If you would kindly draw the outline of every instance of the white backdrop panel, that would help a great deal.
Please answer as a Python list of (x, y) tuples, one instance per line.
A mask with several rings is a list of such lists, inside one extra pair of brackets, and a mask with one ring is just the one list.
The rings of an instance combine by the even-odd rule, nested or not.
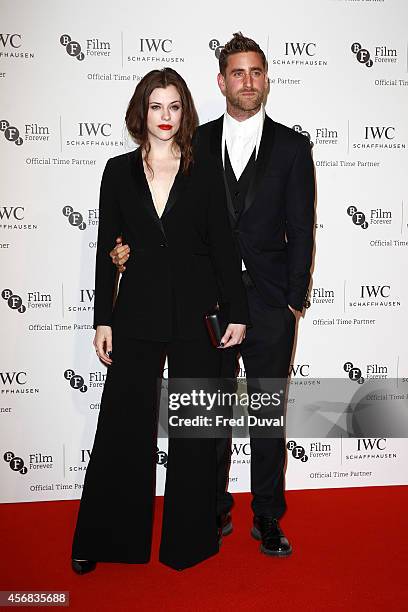
[[(1, 315), (3, 344), (0, 387), (1, 502), (79, 498), (96, 424), (105, 369), (95, 357), (92, 342), (93, 292), (99, 182), (107, 159), (134, 147), (125, 133), (123, 115), (136, 83), (149, 70), (167, 65), (181, 72), (191, 87), (202, 123), (221, 115), (225, 103), (216, 85), (217, 63), (214, 49), (238, 30), (258, 40), (268, 55), (271, 86), (266, 111), (277, 121), (307, 132), (313, 145), (318, 190), (316, 229), (316, 253), (310, 306), (300, 323), (292, 376), (343, 378), (346, 360), (358, 366), (364, 376), (378, 370), (385, 377), (401, 379), (408, 375), (408, 351), (405, 336), (408, 289), (405, 281), (408, 243), (407, 180), (408, 6), (404, 0), (297, 0), (258, 2), (254, 10), (241, 0), (224, 4), (209, 2), (202, 6), (160, 0), (151, 7), (128, 0), (108, 1), (39, 2), (3, 0), (0, 40), (0, 148), (2, 157), (0, 197)], [(290, 440), (286, 485), (291, 489), (408, 483), (406, 439)], [(250, 448), (247, 440), (234, 440), (230, 481), (232, 491), (249, 491)], [(166, 440), (159, 440), (157, 493), (162, 495), (165, 477)], [(69, 385), (73, 375), (78, 388)]]

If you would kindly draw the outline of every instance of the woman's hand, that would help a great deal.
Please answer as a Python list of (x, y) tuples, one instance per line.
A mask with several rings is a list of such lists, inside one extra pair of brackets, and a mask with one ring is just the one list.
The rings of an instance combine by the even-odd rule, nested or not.
[(123, 246), (122, 240), (122, 236), (116, 238), (116, 246), (111, 250), (109, 254), (114, 264), (117, 268), (120, 273), (123, 273), (126, 269), (125, 265), (124, 265), (129, 258), (130, 254), (130, 248), (127, 244)]
[(95, 337), (93, 343), (96, 350), (96, 353), (100, 360), (107, 365), (112, 365), (112, 360), (110, 356), (112, 352), (112, 330), (110, 326), (104, 326), (100, 325), (102, 326), (97, 326)]
[(244, 340), (246, 332), (246, 325), (242, 324), (238, 324), (230, 323), (227, 327), (226, 331), (224, 335), (221, 340), (220, 348), (228, 348), (241, 343)]

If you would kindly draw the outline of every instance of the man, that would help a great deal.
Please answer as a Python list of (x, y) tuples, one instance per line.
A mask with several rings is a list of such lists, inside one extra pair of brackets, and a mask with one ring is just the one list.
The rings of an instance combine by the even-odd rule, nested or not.
[[(312, 261), (314, 217), (314, 169), (308, 140), (302, 135), (272, 120), (265, 114), (264, 105), (269, 85), (266, 56), (256, 42), (238, 33), (222, 49), (219, 58), (218, 86), (226, 99), (226, 111), (223, 116), (198, 128), (195, 154), (196, 162), (204, 164), (210, 155), (215, 159), (224, 178), (229, 215), (242, 265), (242, 278), (247, 291), (251, 323), (244, 341), (238, 349), (227, 349), (224, 353), (223, 376), (235, 377), (238, 350), (242, 357), (248, 380), (287, 380), (289, 370), (297, 320), (304, 306), (310, 281), (310, 269)], [(292, 553), (292, 547), (280, 528), (279, 520), (286, 510), (284, 487), (285, 441), (283, 437), (251, 436), (251, 486), (254, 521), (251, 533), (254, 538), (261, 541), (261, 551), (267, 555), (286, 556)], [(230, 440), (220, 439), (217, 444), (219, 474), (218, 491), (218, 513), (223, 536), (232, 532), (231, 511), (233, 498), (226, 490), (230, 452)], [(120, 245), (110, 253), (113, 260), (120, 268), (129, 256), (129, 248)]]

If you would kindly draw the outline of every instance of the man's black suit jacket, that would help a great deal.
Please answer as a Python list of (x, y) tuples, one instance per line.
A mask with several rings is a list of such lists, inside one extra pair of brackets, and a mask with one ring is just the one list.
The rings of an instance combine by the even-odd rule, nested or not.
[[(230, 323), (249, 323), (248, 308), (227, 211), (222, 174), (216, 171), (210, 159), (202, 164), (195, 163), (189, 175), (178, 172), (161, 218), (157, 215), (143, 169), (140, 149), (108, 160), (104, 171), (101, 185), (95, 286), (94, 325), (108, 325), (126, 336), (155, 341), (166, 341), (173, 337), (175, 323), (178, 337), (189, 338), (200, 337), (205, 332), (204, 314), (213, 308), (217, 302), (228, 307)], [(112, 312), (112, 307), (116, 276), (116, 269), (112, 264), (109, 253), (119, 235), (130, 245), (131, 254), (121, 279), (118, 296)]]
[[(273, 306), (285, 307), (289, 304), (297, 310), (302, 310), (308, 292), (313, 246), (315, 186), (314, 169), (309, 142), (306, 137), (283, 125), (275, 122), (266, 115), (256, 165), (255, 175), (248, 190), (242, 214), (237, 219), (230, 197), (227, 201), (230, 218), (243, 260), (250, 276), (265, 302)], [(221, 177), (223, 172), (221, 148), (223, 121), (223, 117), (198, 127), (196, 137), (196, 166), (215, 163)]]

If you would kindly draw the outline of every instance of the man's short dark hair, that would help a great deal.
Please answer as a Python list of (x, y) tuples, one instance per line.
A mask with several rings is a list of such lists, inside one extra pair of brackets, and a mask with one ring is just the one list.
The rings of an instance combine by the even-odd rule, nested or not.
[(254, 52), (260, 55), (265, 70), (267, 67), (267, 61), (264, 53), (258, 44), (254, 40), (244, 36), (241, 32), (233, 33), (233, 38), (225, 44), (220, 53), (219, 58), (219, 69), (221, 74), (225, 76), (229, 56), (239, 53), (246, 52)]

